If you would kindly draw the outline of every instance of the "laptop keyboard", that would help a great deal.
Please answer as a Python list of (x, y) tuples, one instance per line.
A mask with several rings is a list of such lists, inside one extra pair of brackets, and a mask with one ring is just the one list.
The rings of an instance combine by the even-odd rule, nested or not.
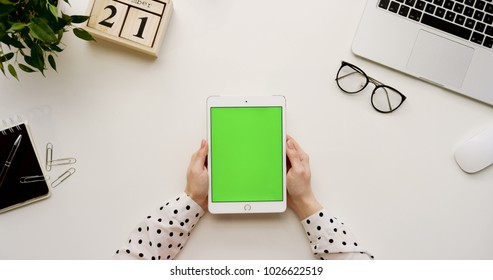
[(379, 0), (378, 7), (399, 15), (451, 34), (487, 48), (492, 49), (493, 45), (493, 0)]

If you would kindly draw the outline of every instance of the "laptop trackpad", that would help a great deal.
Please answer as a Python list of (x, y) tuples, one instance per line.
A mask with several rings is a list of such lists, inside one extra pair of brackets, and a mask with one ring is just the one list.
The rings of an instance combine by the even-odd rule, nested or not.
[(473, 55), (474, 49), (463, 45), (442, 37), (420, 29), (412, 52), (408, 62), (407, 69), (418, 76), (425, 79), (438, 83), (447, 87), (461, 88), (463, 82)]

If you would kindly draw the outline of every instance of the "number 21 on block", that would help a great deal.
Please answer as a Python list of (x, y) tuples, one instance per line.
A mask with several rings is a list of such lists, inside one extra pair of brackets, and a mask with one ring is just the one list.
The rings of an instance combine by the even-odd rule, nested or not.
[(119, 44), (128, 46), (141, 51), (157, 56), (158, 49), (171, 15), (172, 8), (172, 4), (171, 0), (92, 0), (92, 4), (90, 8), (90, 18), (87, 24), (87, 30), (97, 37), (109, 40)]

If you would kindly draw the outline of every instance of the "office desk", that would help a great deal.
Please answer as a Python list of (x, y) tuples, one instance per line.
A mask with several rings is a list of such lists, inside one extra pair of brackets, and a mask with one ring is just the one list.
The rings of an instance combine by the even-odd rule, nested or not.
[[(313, 188), (320, 201), (355, 232), (360, 244), (365, 245), (378, 259), (493, 259), (493, 166), (473, 175), (463, 173), (453, 159), (453, 152), (457, 146), (493, 124), (493, 107), (420, 81), (353, 55), (351, 51), (351, 42), (365, 4), (365, 1), (280, 1), (174, 0), (174, 11), (159, 58), (155, 60), (127, 49), (103, 42), (89, 43), (77, 39), (71, 33), (65, 36), (66, 50), (57, 57), (59, 73), (49, 70), (45, 78), (38, 74), (20, 74), (20, 80), (0, 78), (0, 119), (21, 115), (29, 121), (42, 159), (46, 142), (54, 143), (54, 158), (72, 156), (77, 158), (76, 173), (55, 189), (49, 199), (0, 215), (0, 259), (108, 259), (125, 242), (131, 229), (154, 208), (184, 189), (186, 169), (192, 154), (206, 135), (205, 101), (209, 95), (285, 95), (287, 100), (287, 130), (303, 147), (311, 157)], [(305, 234), (294, 213), (289, 210), (284, 214), (204, 216), (180, 255), (180, 259), (313, 259)], [(356, 64), (373, 77), (402, 91), (409, 98), (399, 110), (391, 114), (380, 114), (371, 107), (369, 91), (353, 97), (341, 93), (333, 79), (343, 59)], [(87, 1), (72, 1), (71, 14), (86, 13)], [(69, 167), (59, 167), (51, 171), (52, 179)]]

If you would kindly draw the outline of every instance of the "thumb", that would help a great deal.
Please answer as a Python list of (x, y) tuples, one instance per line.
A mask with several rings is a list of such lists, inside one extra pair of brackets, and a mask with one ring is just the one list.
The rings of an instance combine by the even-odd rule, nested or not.
[(201, 168), (205, 165), (205, 163), (208, 153), (208, 145), (206, 140), (202, 140), (201, 143), (200, 149), (195, 153), (193, 160), (196, 167)]

